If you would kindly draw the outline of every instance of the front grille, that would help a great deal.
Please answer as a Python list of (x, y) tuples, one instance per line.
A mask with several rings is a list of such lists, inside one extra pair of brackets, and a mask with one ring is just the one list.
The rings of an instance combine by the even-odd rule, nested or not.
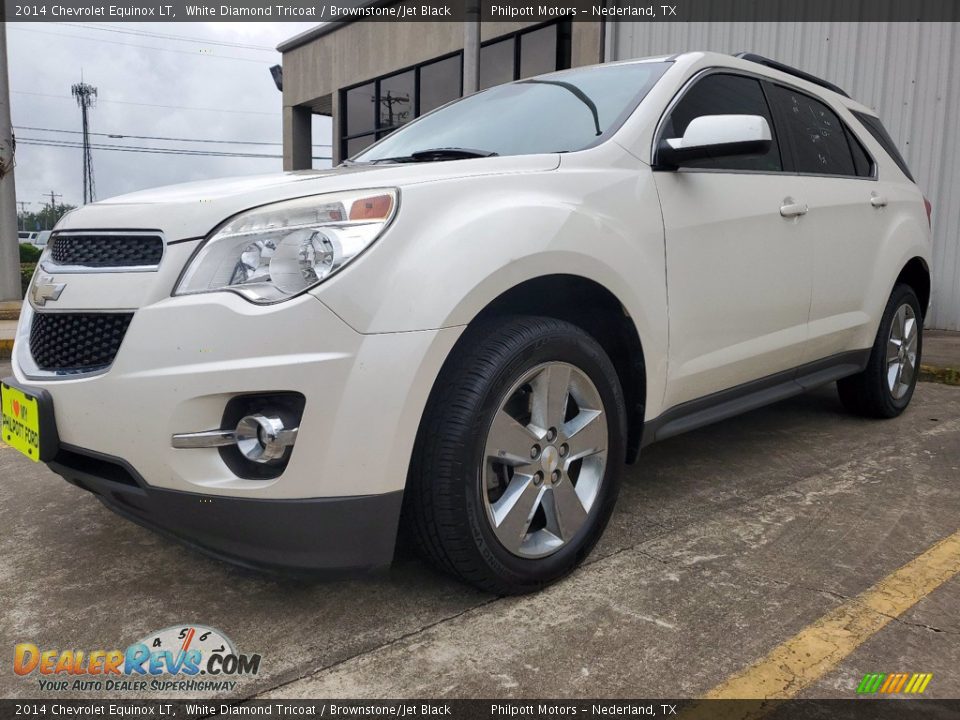
[(57, 265), (89, 267), (93, 268), (155, 266), (159, 264), (163, 253), (163, 241), (161, 237), (149, 235), (91, 234), (66, 234), (54, 236), (51, 240), (51, 258)]
[(41, 370), (63, 372), (81, 372), (101, 369), (110, 365), (116, 356), (134, 313), (34, 313), (28, 345), (34, 362)]

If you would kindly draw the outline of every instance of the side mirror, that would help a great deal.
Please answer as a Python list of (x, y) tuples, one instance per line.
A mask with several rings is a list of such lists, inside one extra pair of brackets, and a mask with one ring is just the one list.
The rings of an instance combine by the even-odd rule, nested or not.
[(664, 139), (659, 143), (654, 164), (655, 169), (676, 169), (686, 162), (702, 159), (766, 154), (770, 149), (772, 138), (770, 128), (765, 118), (753, 115), (708, 115), (695, 118), (688, 125), (682, 138)]

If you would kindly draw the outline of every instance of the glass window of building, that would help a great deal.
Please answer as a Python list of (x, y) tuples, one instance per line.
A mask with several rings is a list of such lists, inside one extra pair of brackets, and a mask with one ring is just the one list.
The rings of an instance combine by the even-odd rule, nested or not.
[(378, 123), (378, 129), (394, 129), (413, 119), (415, 104), (415, 69), (380, 80), (379, 96)]
[(373, 131), (375, 126), (375, 83), (370, 83), (347, 91), (345, 107), (346, 127), (346, 135), (351, 136)]
[(558, 41), (558, 24), (552, 24), (520, 36), (520, 59), (519, 78), (526, 78), (550, 72), (557, 69)]
[[(421, 114), (427, 113), (462, 95), (463, 52), (453, 54), (428, 61), (341, 91), (339, 148), (341, 157), (349, 158)], [(570, 21), (563, 20), (529, 28), (489, 41), (482, 45), (480, 55), (480, 90), (512, 81), (570, 67)]]
[(481, 90), (515, 80), (514, 59), (516, 38), (512, 37), (507, 39), (482, 46), (480, 54), (480, 75), (479, 86)]
[(462, 80), (462, 62), (460, 54), (425, 65), (420, 68), (420, 92), (418, 114), (424, 114), (461, 96)]

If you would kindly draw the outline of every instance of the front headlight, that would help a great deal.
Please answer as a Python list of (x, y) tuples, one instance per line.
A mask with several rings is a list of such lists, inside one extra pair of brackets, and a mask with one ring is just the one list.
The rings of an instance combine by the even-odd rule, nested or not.
[(209, 238), (187, 267), (175, 291), (177, 295), (227, 290), (236, 292), (254, 303), (266, 304), (288, 299), (318, 284), (341, 269), (374, 241), (392, 219), (397, 207), (397, 191), (393, 189), (376, 189), (321, 195), (276, 203), (245, 212), (231, 219)]

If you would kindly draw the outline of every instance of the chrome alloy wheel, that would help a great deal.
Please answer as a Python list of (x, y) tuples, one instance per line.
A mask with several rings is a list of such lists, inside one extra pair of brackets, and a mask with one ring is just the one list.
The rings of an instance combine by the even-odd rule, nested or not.
[(891, 321), (890, 333), (887, 344), (886, 363), (887, 383), (893, 397), (898, 400), (904, 397), (911, 387), (917, 368), (917, 350), (920, 330), (915, 312), (910, 304), (905, 303), (898, 308)]
[(571, 365), (563, 362), (549, 362), (530, 369), (505, 395), (493, 419), (487, 435), (481, 474), (481, 493), (491, 527), (500, 543), (512, 554), (526, 558), (541, 558), (556, 552), (572, 539), (584, 524), (598, 496), (606, 465), (609, 439), (606, 416), (599, 392), (587, 375)]

